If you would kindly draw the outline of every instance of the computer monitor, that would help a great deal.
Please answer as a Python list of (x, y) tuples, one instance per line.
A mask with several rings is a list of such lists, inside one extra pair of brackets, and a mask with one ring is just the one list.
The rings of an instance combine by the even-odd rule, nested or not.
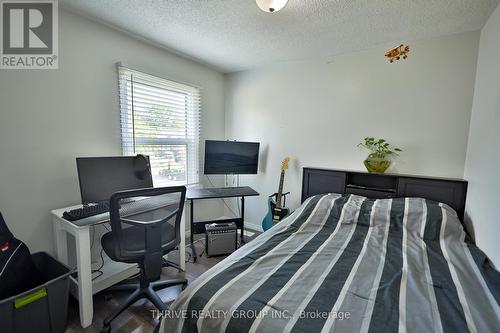
[(76, 159), (80, 186), (82, 204), (95, 203), (109, 200), (112, 194), (118, 191), (153, 187), (151, 169), (148, 156), (141, 155), (135, 156), (103, 157), (82, 157)]
[(206, 140), (205, 147), (204, 174), (256, 174), (258, 170), (259, 142), (220, 141), (212, 140)]

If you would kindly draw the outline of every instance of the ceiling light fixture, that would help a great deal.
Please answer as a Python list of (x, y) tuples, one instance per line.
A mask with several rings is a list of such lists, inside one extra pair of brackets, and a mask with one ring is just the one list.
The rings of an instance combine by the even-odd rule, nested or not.
[(258, 7), (262, 10), (266, 12), (273, 13), (277, 12), (285, 7), (288, 1), (289, 0), (256, 0)]

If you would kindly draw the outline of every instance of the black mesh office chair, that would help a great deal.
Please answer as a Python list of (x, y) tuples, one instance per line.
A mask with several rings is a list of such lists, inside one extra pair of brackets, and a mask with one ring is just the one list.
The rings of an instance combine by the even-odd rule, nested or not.
[(117, 285), (110, 288), (111, 291), (129, 291), (133, 293), (107, 316), (103, 322), (102, 332), (109, 332), (111, 328), (109, 323), (133, 303), (142, 298), (147, 298), (160, 310), (165, 310), (165, 305), (155, 291), (156, 290), (181, 284), (183, 289), (187, 286), (187, 279), (181, 279), (157, 281), (160, 277), (163, 261), (163, 256), (177, 247), (180, 242), (180, 224), (185, 198), (186, 189), (183, 185), (179, 187), (153, 188), (118, 192), (110, 198), (110, 219), (112, 231), (104, 234), (101, 240), (104, 251), (112, 260), (127, 263), (138, 263), (140, 270), (140, 282), (135, 284)]

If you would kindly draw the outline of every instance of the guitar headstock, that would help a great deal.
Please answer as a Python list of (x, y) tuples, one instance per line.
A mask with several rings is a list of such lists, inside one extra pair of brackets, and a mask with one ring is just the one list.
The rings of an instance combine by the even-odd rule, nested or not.
[(289, 166), (290, 157), (289, 159), (289, 157), (285, 157), (283, 161), (282, 160), (281, 171), (283, 172), (287, 170), (288, 170)]

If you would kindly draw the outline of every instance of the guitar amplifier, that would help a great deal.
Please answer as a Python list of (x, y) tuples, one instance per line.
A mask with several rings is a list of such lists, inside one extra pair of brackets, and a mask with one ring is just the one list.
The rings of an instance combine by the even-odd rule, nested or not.
[(206, 232), (205, 233), (205, 248), (207, 256), (215, 256), (229, 254), (233, 252), (237, 249), (237, 228), (235, 223), (213, 223), (205, 225)]

